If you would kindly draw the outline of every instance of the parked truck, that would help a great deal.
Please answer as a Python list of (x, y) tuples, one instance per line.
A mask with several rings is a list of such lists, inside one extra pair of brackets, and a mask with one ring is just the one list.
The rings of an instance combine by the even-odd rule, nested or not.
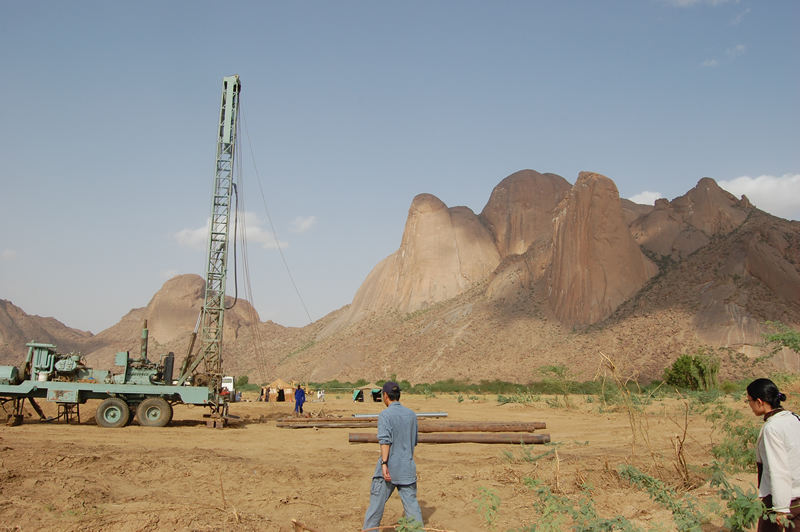
[(207, 387), (175, 386), (171, 384), (174, 364), (174, 353), (162, 354), (157, 362), (147, 359), (146, 342), (148, 331), (143, 328), (143, 350), (140, 357), (133, 358), (129, 352), (117, 352), (114, 364), (122, 369), (117, 373), (89, 368), (79, 353), (60, 354), (56, 345), (32, 342), (27, 344), (27, 355), (20, 369), (15, 366), (0, 366), (0, 404), (11, 404), (12, 410), (8, 413), (7, 424), (12, 427), (23, 422), (24, 405), (27, 400), (43, 421), (47, 419), (35, 399), (44, 399), (58, 404), (58, 418), (64, 417), (68, 421), (75, 415), (79, 416), (79, 406), (91, 399), (102, 399), (95, 414), (98, 425), (108, 428), (122, 427), (129, 424), (136, 416), (141, 426), (162, 427), (171, 422), (173, 415), (172, 405), (178, 403), (208, 406), (224, 415), (226, 406), (216, 401), (214, 390)]
[[(28, 353), (21, 366), (0, 366), (0, 405), (8, 415), (7, 424), (12, 426), (22, 424), (25, 401), (29, 403), (42, 419), (47, 419), (35, 399), (44, 399), (58, 404), (58, 418), (69, 420), (80, 413), (79, 406), (92, 398), (102, 400), (96, 411), (96, 422), (103, 427), (123, 427), (137, 417), (140, 425), (161, 427), (167, 425), (172, 418), (174, 404), (201, 405), (210, 408), (208, 425), (222, 428), (231, 417), (228, 413), (228, 393), (223, 393), (222, 346), (229, 237), (232, 215), (232, 205), (235, 152), (241, 84), (237, 75), (223, 78), (214, 182), (211, 205), (211, 224), (208, 237), (205, 297), (203, 307), (177, 378), (173, 381), (175, 354), (168, 353), (149, 361), (147, 349), (148, 335), (146, 320), (143, 326), (141, 351), (138, 357), (132, 357), (130, 352), (117, 352), (115, 362), (120, 369), (116, 372), (89, 368), (79, 353), (60, 354), (55, 345), (33, 342), (27, 343)], [(198, 328), (200, 340), (195, 353)], [(5, 408), (11, 404), (11, 413)]]

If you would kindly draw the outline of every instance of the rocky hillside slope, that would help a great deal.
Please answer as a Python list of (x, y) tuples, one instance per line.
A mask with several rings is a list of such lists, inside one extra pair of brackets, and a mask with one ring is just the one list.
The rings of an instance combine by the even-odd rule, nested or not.
[[(684, 196), (645, 207), (620, 198), (612, 179), (583, 171), (573, 186), (560, 176), (523, 169), (499, 182), (479, 216), (466, 207), (449, 207), (429, 193), (413, 199), (399, 249), (373, 268), (349, 305), (308, 326), (291, 329), (260, 320), (252, 305), (242, 300), (226, 316), (224, 365), (227, 371), (261, 382), (275, 378), (316, 380), (396, 377), (416, 382), (449, 379), (527, 381), (537, 378), (538, 366), (565, 363), (587, 380), (594, 376), (601, 352), (613, 357), (624, 370), (645, 379), (659, 378), (664, 367), (681, 354), (703, 347), (716, 349), (723, 359), (722, 375), (736, 379), (766, 369), (753, 367), (765, 351), (760, 345), (768, 320), (800, 326), (800, 223), (778, 219), (725, 192), (712, 179), (704, 178)], [(0, 300), (0, 363), (18, 363), (27, 340), (57, 343), (61, 351), (82, 351), (92, 366), (109, 367), (117, 350), (137, 350), (142, 322), (148, 319), (152, 351), (184, 354), (202, 304), (203, 279), (192, 274), (170, 279), (145, 308), (133, 310), (115, 326), (94, 336), (67, 328), (54, 319), (29, 316), (9, 302)], [(767, 363), (786, 370), (800, 371), (800, 356), (784, 351)]]

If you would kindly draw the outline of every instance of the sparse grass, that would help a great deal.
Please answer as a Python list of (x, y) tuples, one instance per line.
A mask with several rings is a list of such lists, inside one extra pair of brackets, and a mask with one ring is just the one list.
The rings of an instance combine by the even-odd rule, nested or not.
[(532, 524), (522, 528), (520, 532), (560, 532), (564, 530), (572, 530), (580, 532), (599, 532), (616, 530), (631, 532), (637, 532), (641, 529), (623, 517), (617, 516), (611, 519), (606, 519), (599, 517), (595, 508), (593, 497), (593, 488), (588, 482), (581, 485), (582, 495), (577, 502), (573, 502), (568, 496), (555, 494), (551, 488), (540, 481), (526, 477), (522, 480), (528, 488), (536, 493), (538, 500), (534, 502), (533, 507), (540, 517)]
[(760, 429), (754, 418), (748, 417), (741, 412), (721, 403), (717, 402), (706, 415), (706, 419), (712, 423), (715, 430), (720, 430), (723, 435), (722, 441), (712, 447), (711, 451), (715, 458), (720, 461), (721, 467), (729, 471), (755, 471), (755, 446)]
[(519, 446), (519, 458), (511, 451), (504, 451), (504, 456), (506, 460), (512, 463), (521, 462), (526, 462), (531, 463), (536, 462), (541, 459), (554, 454), (556, 449), (554, 448), (538, 454), (534, 454), (532, 446), (521, 443)]
[(479, 487), (479, 496), (472, 501), (477, 507), (477, 511), (484, 519), (491, 530), (494, 530), (499, 508), (501, 501), (495, 490), (489, 489), (485, 487)]
[(498, 404), (507, 404), (512, 403), (525, 404), (529, 404), (542, 401), (542, 395), (538, 394), (526, 392), (521, 392), (508, 396), (498, 395), (497, 400)]
[(297, 349), (289, 353), (289, 357), (293, 356), (299, 353), (309, 349), (313, 347), (316, 343), (314, 340), (310, 340)]
[(647, 492), (651, 499), (671, 512), (677, 530), (681, 532), (700, 531), (702, 525), (710, 520), (709, 511), (717, 509), (712, 506), (702, 507), (696, 498), (686, 493), (681, 495), (675, 489), (668, 486), (661, 481), (642, 472), (633, 466), (629, 465), (622, 465), (617, 470), (621, 478), (627, 481), (632, 485)]

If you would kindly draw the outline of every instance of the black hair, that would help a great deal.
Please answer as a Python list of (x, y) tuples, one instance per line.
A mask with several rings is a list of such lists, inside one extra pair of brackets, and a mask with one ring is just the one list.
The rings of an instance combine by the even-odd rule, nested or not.
[(393, 387), (391, 391), (387, 392), (385, 392), (391, 401), (396, 401), (400, 399), (401, 393), (399, 387)]
[(777, 385), (772, 381), (766, 378), (756, 379), (747, 386), (747, 393), (753, 401), (759, 399), (768, 404), (773, 408), (780, 408), (780, 403), (787, 399), (786, 395), (780, 392), (779, 391)]

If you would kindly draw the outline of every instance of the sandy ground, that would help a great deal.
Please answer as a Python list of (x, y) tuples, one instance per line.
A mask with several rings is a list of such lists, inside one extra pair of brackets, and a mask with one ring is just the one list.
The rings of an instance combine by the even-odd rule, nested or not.
[[(207, 429), (202, 419), (203, 409), (176, 405), (174, 424), (165, 428), (144, 428), (137, 424), (119, 429), (104, 429), (95, 424), (93, 403), (83, 405), (81, 424), (40, 424), (33, 415), (21, 426), (0, 428), (0, 530), (106, 530), (123, 531), (178, 530), (207, 531), (226, 530), (291, 531), (292, 518), (324, 532), (359, 531), (367, 505), (370, 480), (378, 455), (378, 444), (350, 444), (347, 433), (362, 429), (277, 429), (274, 419), (291, 414), (294, 404), (245, 402), (231, 405), (231, 412), (245, 421), (227, 429)], [(673, 528), (669, 513), (650, 501), (647, 495), (620, 480), (614, 470), (620, 463), (631, 462), (676, 483), (674, 437), (683, 432), (683, 403), (674, 400), (653, 404), (644, 418), (651, 446), (664, 467), (658, 469), (640, 437), (632, 459), (632, 433), (625, 410), (613, 411), (579, 397), (572, 408), (550, 407), (545, 402), (499, 405), (494, 395), (458, 402), (456, 395), (404, 396), (401, 403), (419, 412), (447, 411), (450, 420), (545, 421), (553, 444), (528, 447), (532, 455), (555, 451), (535, 461), (523, 461), (521, 446), (478, 444), (421, 444), (417, 449), (419, 501), (428, 527), (458, 531), (519, 529), (536, 521), (535, 495), (523, 482), (524, 477), (537, 478), (577, 501), (581, 482), (593, 485), (596, 510), (604, 517), (621, 515), (650, 530)], [(699, 466), (709, 462), (712, 438), (719, 438), (699, 414), (690, 416), (685, 455), (690, 465)], [(307, 403), (305, 411), (348, 417), (353, 413), (378, 413), (384, 406), (380, 403), (352, 403), (346, 393), (336, 396), (329, 392), (325, 403)], [(493, 490), (501, 500), (493, 529), (476, 510), (481, 487)], [(387, 505), (383, 525), (392, 525), (403, 514), (399, 499), (395, 494)], [(704, 503), (714, 497), (707, 484), (691, 490)], [(755, 479), (744, 473), (735, 478), (746, 486)], [(720, 519), (709, 523), (703, 530), (720, 530)], [(48, 414), (55, 411), (53, 404), (45, 404)], [(736, 409), (746, 407), (727, 399)]]

